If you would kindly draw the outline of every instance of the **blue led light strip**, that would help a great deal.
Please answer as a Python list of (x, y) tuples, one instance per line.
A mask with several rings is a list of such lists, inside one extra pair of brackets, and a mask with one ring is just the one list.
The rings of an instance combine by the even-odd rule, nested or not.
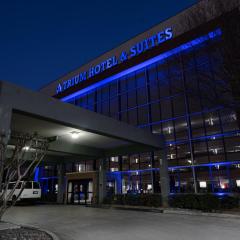
[(78, 97), (85, 93), (108, 83), (124, 76), (131, 73), (143, 68), (147, 66), (169, 57), (173, 55), (181, 52), (188, 49), (207, 41), (210, 39), (212, 39), (222, 35), (222, 32), (220, 28), (217, 29), (205, 35), (200, 37), (181, 45), (178, 47), (168, 51), (150, 59), (132, 67), (114, 75), (107, 78), (101, 81), (91, 85), (72, 94), (62, 98), (61, 100), (65, 102), (68, 101), (72, 100), (73, 98)]
[[(210, 135), (204, 136), (193, 138), (191, 138), (190, 141), (198, 141), (202, 140), (206, 140), (211, 139), (209, 140), (214, 140), (214, 138), (218, 138), (227, 137), (233, 137), (237, 135), (238, 134), (240, 134), (240, 130), (235, 130), (237, 131), (232, 131), (223, 133)], [(188, 142), (189, 142), (189, 139), (185, 139), (187, 140), (170, 141), (166, 141), (166, 145), (168, 145), (172, 144), (172, 145), (185, 143)]]

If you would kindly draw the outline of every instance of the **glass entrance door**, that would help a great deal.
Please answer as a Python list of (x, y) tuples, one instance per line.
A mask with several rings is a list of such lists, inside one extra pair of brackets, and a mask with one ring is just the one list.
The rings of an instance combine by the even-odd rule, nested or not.
[(93, 183), (91, 179), (85, 179), (83, 180), (79, 180), (69, 181), (68, 184), (68, 204), (83, 204), (81, 205), (91, 204), (93, 199)]

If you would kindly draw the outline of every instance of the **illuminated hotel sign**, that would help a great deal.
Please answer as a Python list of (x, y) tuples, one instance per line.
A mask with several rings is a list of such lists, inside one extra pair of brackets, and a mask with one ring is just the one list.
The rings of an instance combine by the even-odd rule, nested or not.
[(117, 57), (118, 56), (113, 56), (107, 59), (96, 65), (89, 68), (88, 71), (85, 71), (78, 74), (73, 77), (58, 84), (56, 91), (57, 94), (63, 92), (69, 88), (78, 84), (96, 75), (121, 63), (146, 51), (147, 50), (157, 46), (173, 37), (172, 28), (167, 28), (163, 31), (159, 32), (144, 40), (137, 43), (131, 47), (128, 51), (124, 51)]

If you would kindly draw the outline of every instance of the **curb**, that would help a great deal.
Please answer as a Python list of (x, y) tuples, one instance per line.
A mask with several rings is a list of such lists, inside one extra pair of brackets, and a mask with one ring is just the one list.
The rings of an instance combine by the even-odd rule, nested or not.
[(37, 230), (42, 231), (50, 235), (53, 239), (54, 240), (60, 240), (60, 238), (54, 233), (48, 230), (41, 228), (38, 227), (33, 225), (29, 225), (23, 224), (25, 225), (20, 224), (20, 225), (17, 226), (32, 228)]
[(195, 216), (201, 216), (216, 217), (227, 218), (240, 219), (240, 214), (221, 213), (217, 213), (205, 212), (195, 210), (185, 209), (176, 209), (166, 208), (168, 209), (160, 208), (141, 208), (133, 206), (116, 206), (102, 205), (104, 206), (99, 206), (99, 208), (108, 209), (124, 210), (135, 211), (150, 212), (154, 213), (169, 214), (188, 215)]
[(163, 210), (163, 213), (166, 214), (176, 214), (183, 215), (200, 216), (216, 217), (227, 218), (231, 218), (240, 219), (240, 215), (231, 214), (225, 213), (216, 213), (200, 212), (202, 211), (197, 212), (189, 210), (176, 210), (167, 209)]

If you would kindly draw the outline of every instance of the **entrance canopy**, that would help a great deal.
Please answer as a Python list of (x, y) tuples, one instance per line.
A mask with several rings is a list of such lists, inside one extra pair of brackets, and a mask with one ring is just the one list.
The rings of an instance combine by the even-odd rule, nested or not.
[(163, 137), (154, 135), (146, 130), (140, 129), (127, 124), (102, 115), (52, 98), (38, 92), (34, 92), (6, 82), (0, 82), (0, 109), (1, 113), (0, 126), (2, 131), (8, 127), (13, 131), (32, 134), (36, 132), (43, 137), (54, 137), (58, 139), (50, 144), (48, 155), (55, 156), (74, 156), (78, 158), (99, 158), (124, 154), (157, 150), (164, 147)]

